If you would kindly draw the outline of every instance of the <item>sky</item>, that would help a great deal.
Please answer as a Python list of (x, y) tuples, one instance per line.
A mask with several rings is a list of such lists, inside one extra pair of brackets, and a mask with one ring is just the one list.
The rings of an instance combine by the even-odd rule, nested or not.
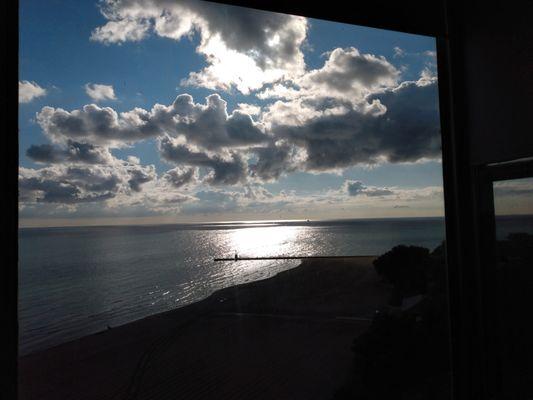
[(168, 223), (243, 220), (361, 218), (443, 216), (442, 173), (435, 42), (433, 38), (205, 2), (164, 0), (50, 1), (20, 1), (19, 102), (19, 205), (21, 226), (93, 225), (135, 223)]

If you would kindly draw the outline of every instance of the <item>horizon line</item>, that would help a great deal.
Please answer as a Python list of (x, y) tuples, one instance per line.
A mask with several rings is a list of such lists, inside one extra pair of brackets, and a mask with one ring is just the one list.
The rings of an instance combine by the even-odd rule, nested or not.
[(184, 225), (188, 226), (201, 225), (214, 225), (233, 224), (237, 225), (254, 224), (279, 223), (310, 222), (332, 222), (339, 221), (362, 220), (383, 220), (406, 219), (440, 218), (444, 219), (445, 215), (429, 215), (425, 216), (402, 216), (380, 217), (359, 217), (345, 218), (303, 219), (299, 218), (291, 219), (275, 219), (253, 220), (234, 220), (214, 221), (192, 222), (170, 222), (152, 223), (148, 222), (144, 223), (132, 223), (86, 224), (60, 225), (42, 225), (36, 226), (20, 225), (20, 219), (18, 229), (62, 228), (72, 228), (95, 227), (122, 227), (153, 226), (163, 226)]
[[(192, 222), (183, 222), (139, 223), (121, 223), (99, 224), (48, 225), (34, 226), (20, 225), (20, 218), (18, 228), (19, 229), (59, 228), (72, 228), (95, 227), (127, 227), (150, 226), (160, 226), (187, 225), (191, 226), (198, 225), (247, 224), (254, 224), (300, 222), (332, 222), (339, 221), (362, 220), (380, 220), (411, 219), (438, 218), (445, 219), (445, 215), (428, 215), (426, 216), (402, 216), (380, 217), (365, 217), (310, 219), (275, 219), (253, 220), (234, 220), (214, 221)], [(533, 216), (533, 214), (525, 214), (506, 214), (498, 215), (495, 217), (510, 217)]]

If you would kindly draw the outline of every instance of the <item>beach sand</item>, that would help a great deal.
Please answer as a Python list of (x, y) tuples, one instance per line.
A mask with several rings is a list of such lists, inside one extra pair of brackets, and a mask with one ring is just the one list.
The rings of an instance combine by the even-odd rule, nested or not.
[(302, 399), (329, 399), (343, 383), (352, 363), (351, 343), (367, 328), (376, 309), (386, 303), (389, 288), (379, 280), (372, 266), (373, 256), (347, 259), (306, 260), (299, 266), (268, 279), (223, 289), (197, 303), (150, 317), (23, 357), (19, 361), (19, 391), (21, 399)]

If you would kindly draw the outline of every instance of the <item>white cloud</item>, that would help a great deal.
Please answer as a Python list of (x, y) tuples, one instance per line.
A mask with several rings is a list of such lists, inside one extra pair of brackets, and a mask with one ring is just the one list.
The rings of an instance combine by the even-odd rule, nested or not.
[(302, 73), (305, 67), (303, 54), (301, 48), (307, 33), (307, 22), (305, 18), (195, 0), (191, 1), (186, 0), (178, 2), (161, 0), (107, 0), (103, 2), (102, 13), (109, 22), (93, 31), (91, 39), (108, 44), (142, 40), (150, 31), (162, 37), (178, 40), (192, 36), (196, 31), (200, 36), (200, 43), (197, 48), (197, 52), (205, 57), (208, 64), (203, 70), (192, 73), (181, 83), (215, 89), (229, 90), (234, 87), (243, 93), (259, 89), (266, 83), (275, 81), (286, 76), (295, 76)]
[[(135, 108), (124, 112), (92, 103), (71, 111), (43, 106), (36, 120), (51, 143), (31, 146), (26, 155), (36, 162), (49, 164), (41, 169), (20, 169), (21, 204), (33, 208), (54, 206), (61, 211), (95, 212), (95, 204), (101, 204), (101, 211), (110, 215), (224, 211), (265, 211), (328, 207), (332, 210), (340, 203), (373, 207), (376, 203), (405, 207), (443, 198), (439, 187), (411, 189), (367, 185), (359, 181), (346, 181), (341, 188), (302, 195), (293, 192), (273, 194), (261, 185), (296, 171), (315, 173), (341, 171), (355, 165), (378, 165), (382, 163), (414, 162), (440, 157), (440, 138), (435, 74), (430, 67), (423, 70), (418, 81), (400, 83), (401, 72), (383, 56), (363, 53), (355, 48), (337, 48), (327, 52), (323, 67), (306, 70), (302, 50), (308, 27), (304, 18), (196, 1), (148, 0), (104, 0), (102, 10), (107, 23), (93, 31), (91, 39), (106, 44), (139, 41), (152, 34), (178, 41), (197, 36), (199, 40), (196, 50), (207, 61), (204, 69), (190, 73), (182, 84), (230, 91), (237, 90), (245, 94), (256, 92), (256, 97), (263, 101), (259, 107), (250, 97), (228, 113), (226, 101), (218, 94), (209, 95), (203, 103), (196, 103), (189, 94), (181, 94), (169, 105), (155, 103), (151, 109)], [(121, 160), (113, 156), (111, 149), (123, 148), (149, 138), (155, 138), (161, 158), (173, 167), (158, 176), (153, 165), (144, 165), (134, 155)], [(94, 102), (117, 99), (112, 85), (88, 83), (84, 88)], [(47, 92), (36, 84), (25, 81), (19, 82), (44, 91), (33, 98)], [(403, 49), (395, 48), (395, 57), (408, 56)]]
[(84, 86), (85, 88), (86, 94), (90, 97), (95, 101), (116, 100), (114, 89), (112, 85), (98, 84), (93, 83), (89, 83)]
[(23, 81), (19, 81), (18, 85), (19, 89), (19, 103), (27, 103), (38, 97), (41, 97), (47, 94), (47, 90), (41, 87), (36, 83), (25, 80)]
[(400, 71), (383, 57), (370, 54), (362, 53), (354, 47), (344, 49), (337, 48), (328, 53), (328, 58), (321, 68), (308, 71), (294, 79), (268, 87), (259, 93), (258, 97), (262, 99), (273, 98), (288, 99), (325, 97), (341, 99), (356, 104), (373, 92), (384, 88), (396, 86), (400, 76)]
[(90, 38), (91, 40), (101, 42), (106, 44), (119, 43), (130, 41), (140, 41), (147, 35), (150, 25), (148, 21), (130, 18), (126, 18), (116, 21), (109, 21), (106, 25), (99, 27), (93, 31)]
[(252, 115), (259, 115), (261, 112), (261, 107), (256, 105), (244, 103), (239, 103), (236, 109), (245, 114)]
[(393, 48), (394, 54), (393, 58), (401, 58), (405, 56), (405, 50), (397, 46)]
[(121, 147), (134, 142), (167, 134), (174, 136), (182, 135), (192, 144), (211, 150), (216, 150), (226, 147), (244, 147), (268, 141), (269, 137), (264, 134), (262, 124), (255, 122), (249, 115), (237, 110), (227, 114), (227, 103), (217, 94), (207, 96), (205, 104), (195, 103), (189, 94), (181, 94), (169, 105), (155, 104), (150, 111), (138, 107), (126, 112), (118, 113), (111, 107), (103, 107), (93, 104), (86, 105), (80, 109), (69, 111), (59, 108), (45, 107), (37, 114), (37, 121), (45, 133), (52, 141), (61, 143), (70, 140), (114, 147)]

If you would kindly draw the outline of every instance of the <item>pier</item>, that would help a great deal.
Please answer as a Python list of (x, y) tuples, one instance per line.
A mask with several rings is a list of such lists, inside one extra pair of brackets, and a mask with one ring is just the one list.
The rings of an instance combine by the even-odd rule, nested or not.
[(348, 256), (276, 256), (254, 257), (240, 257), (214, 258), (214, 261), (218, 262), (227, 261), (239, 261), (262, 260), (293, 260), (316, 259), (345, 259), (356, 258), (371, 257), (375, 257), (375, 255), (350, 255)]

